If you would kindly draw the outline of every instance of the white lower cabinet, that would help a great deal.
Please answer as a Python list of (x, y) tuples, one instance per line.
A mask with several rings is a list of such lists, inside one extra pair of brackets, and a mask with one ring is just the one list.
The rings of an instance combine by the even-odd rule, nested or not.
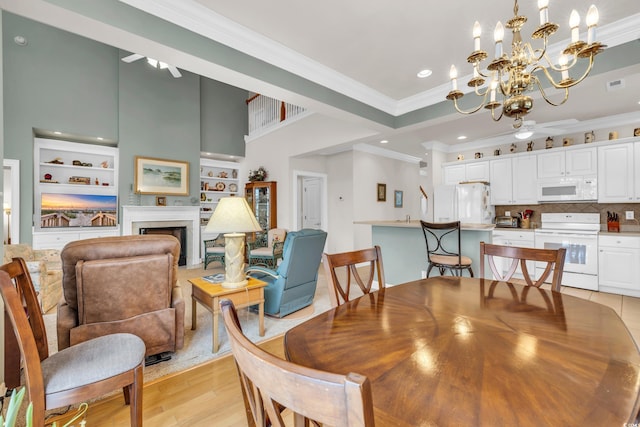
[(120, 232), (118, 227), (110, 227), (103, 229), (86, 230), (80, 231), (59, 231), (33, 232), (33, 236), (32, 245), (33, 249), (56, 249), (61, 250), (68, 243), (72, 241), (103, 237), (115, 236), (119, 236)]
[(640, 297), (640, 236), (611, 235), (601, 234), (599, 237), (598, 269), (599, 287), (599, 292), (605, 292)]
[[(518, 247), (534, 248), (535, 244), (533, 231), (526, 231), (518, 229), (495, 229), (492, 234), (492, 243), (498, 245)], [(512, 260), (507, 258), (495, 257), (494, 261), (497, 268), (502, 275), (506, 273), (511, 265)], [(535, 275), (535, 262), (531, 261), (527, 261), (526, 265), (531, 277)], [(514, 274), (514, 278), (523, 278), (522, 271), (519, 265)], [(485, 267), (485, 278), (493, 278), (492, 273), (487, 264)]]

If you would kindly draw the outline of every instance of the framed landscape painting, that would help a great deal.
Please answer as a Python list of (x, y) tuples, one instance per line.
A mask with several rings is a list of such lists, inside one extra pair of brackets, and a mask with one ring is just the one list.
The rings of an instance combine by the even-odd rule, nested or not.
[(187, 196), (189, 193), (189, 186), (188, 182), (189, 174), (189, 163), (178, 161), (135, 156), (135, 192), (141, 194), (149, 194), (170, 195)]

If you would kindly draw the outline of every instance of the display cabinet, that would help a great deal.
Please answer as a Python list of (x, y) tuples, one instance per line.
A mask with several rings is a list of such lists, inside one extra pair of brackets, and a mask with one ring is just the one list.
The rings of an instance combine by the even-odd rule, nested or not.
[(277, 182), (254, 181), (246, 183), (245, 188), (245, 197), (249, 205), (252, 209), (260, 225), (265, 232), (273, 228), (277, 228)]
[(234, 162), (216, 160), (205, 158), (201, 158), (200, 163), (200, 181), (201, 185), (200, 200), (200, 225), (205, 227), (218, 202), (223, 197), (238, 195), (239, 191), (238, 186), (239, 164)]

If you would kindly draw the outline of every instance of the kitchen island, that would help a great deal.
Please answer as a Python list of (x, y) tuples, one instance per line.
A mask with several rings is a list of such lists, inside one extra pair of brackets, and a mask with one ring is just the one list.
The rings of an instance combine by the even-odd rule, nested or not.
[[(411, 221), (355, 221), (354, 224), (371, 225), (372, 229), (372, 244), (381, 246), (386, 283), (392, 285), (420, 279), (426, 271), (428, 266), (425, 240), (419, 220)], [(461, 233), (461, 246), (462, 254), (471, 258), (473, 262), (472, 267), (475, 277), (479, 275), (480, 270), (479, 255), (479, 243), (483, 241), (488, 243), (492, 241), (492, 232), (495, 226), (491, 224), (462, 224)], [(439, 275), (438, 271), (434, 268), (431, 272), (431, 276)], [(468, 275), (468, 271), (464, 271), (463, 275)]]

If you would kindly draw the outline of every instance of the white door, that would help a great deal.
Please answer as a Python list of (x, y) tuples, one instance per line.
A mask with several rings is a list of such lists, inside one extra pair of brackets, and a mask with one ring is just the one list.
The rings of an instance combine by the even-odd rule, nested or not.
[(11, 159), (3, 159), (3, 182), (4, 186), (2, 195), (3, 207), (3, 231), (2, 231), (4, 243), (9, 244), (15, 244), (20, 243), (20, 238), (19, 234), (20, 226), (20, 167), (19, 160)]
[(319, 229), (321, 226), (321, 190), (322, 180), (317, 177), (305, 177), (302, 181), (302, 228), (308, 228)]

